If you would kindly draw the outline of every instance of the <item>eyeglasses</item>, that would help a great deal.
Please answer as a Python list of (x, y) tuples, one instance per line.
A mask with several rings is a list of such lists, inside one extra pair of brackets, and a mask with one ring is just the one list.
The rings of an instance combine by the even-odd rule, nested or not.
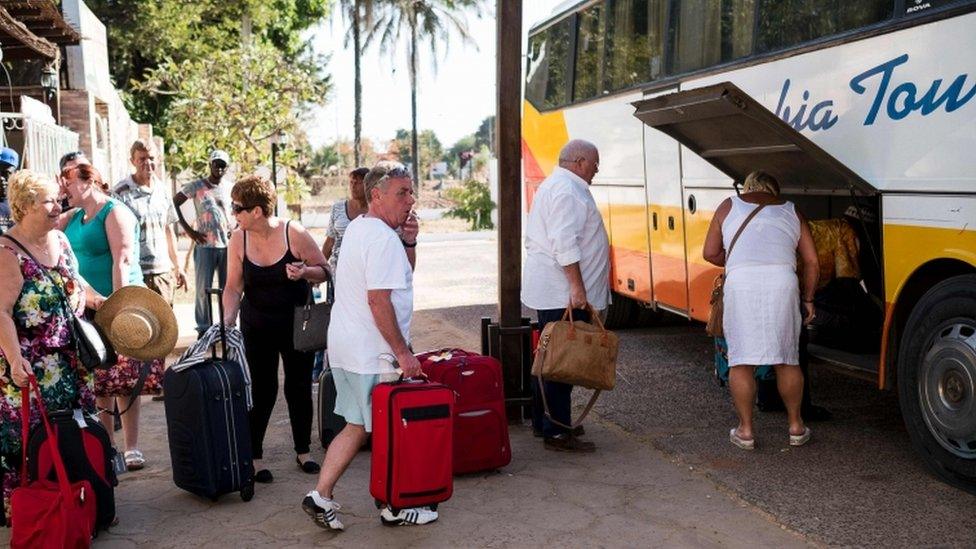
[(239, 214), (242, 212), (250, 210), (256, 206), (246, 206), (236, 203), (231, 203), (231, 208), (234, 215)]

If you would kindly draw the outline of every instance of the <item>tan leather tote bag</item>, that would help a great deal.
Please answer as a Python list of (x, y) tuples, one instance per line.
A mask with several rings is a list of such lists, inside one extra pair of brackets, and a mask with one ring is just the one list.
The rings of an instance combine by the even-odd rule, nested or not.
[(589, 412), (601, 391), (613, 389), (615, 385), (618, 336), (607, 330), (592, 306), (587, 305), (594, 324), (572, 320), (572, 308), (567, 307), (562, 320), (547, 324), (542, 332), (532, 368), (532, 374), (538, 378), (541, 388), (543, 381), (554, 381), (594, 389), (594, 393), (582, 414), (571, 427), (553, 420), (549, 412), (544, 390), (541, 391), (546, 414), (553, 423), (571, 429), (578, 425)]

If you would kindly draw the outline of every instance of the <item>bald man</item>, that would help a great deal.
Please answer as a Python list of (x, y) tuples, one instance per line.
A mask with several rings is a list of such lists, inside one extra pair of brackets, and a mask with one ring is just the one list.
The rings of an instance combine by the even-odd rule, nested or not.
[[(572, 307), (574, 320), (590, 321), (590, 304), (598, 313), (609, 305), (609, 242), (603, 221), (589, 188), (599, 169), (599, 153), (595, 145), (585, 140), (572, 140), (561, 149), (558, 168), (539, 186), (532, 203), (525, 232), (526, 257), (523, 272), (521, 299), (524, 305), (537, 311), (540, 329), (550, 322), (560, 320), (567, 307)], [(595, 444), (581, 440), (582, 428), (571, 430), (571, 385), (555, 382), (544, 382), (545, 387), (539, 387), (533, 377), (533, 431), (544, 438), (544, 447), (549, 450), (569, 452), (594, 452)], [(543, 413), (542, 389), (549, 407), (549, 415)]]

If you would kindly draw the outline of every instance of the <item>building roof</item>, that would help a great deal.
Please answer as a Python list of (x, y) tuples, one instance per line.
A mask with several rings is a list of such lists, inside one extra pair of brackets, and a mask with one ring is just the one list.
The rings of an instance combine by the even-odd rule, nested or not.
[(0, 47), (2, 47), (4, 59), (18, 59), (39, 58), (55, 59), (60, 56), (59, 45), (79, 44), (82, 35), (64, 19), (57, 4), (52, 0), (0, 0)]

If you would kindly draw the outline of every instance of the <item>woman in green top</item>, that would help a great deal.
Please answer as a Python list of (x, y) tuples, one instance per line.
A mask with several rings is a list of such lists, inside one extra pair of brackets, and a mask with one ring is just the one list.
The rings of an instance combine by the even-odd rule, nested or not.
[[(101, 174), (91, 164), (80, 164), (67, 169), (61, 173), (62, 188), (75, 212), (69, 214), (64, 231), (78, 259), (80, 274), (100, 296), (94, 302), (99, 303), (116, 290), (127, 285), (143, 285), (143, 277), (139, 257), (139, 227), (134, 215), (124, 204), (107, 195)], [(120, 410), (127, 410), (121, 417), (125, 439), (125, 460), (130, 469), (141, 469), (146, 460), (137, 447), (138, 437), (139, 399), (135, 399), (130, 407), (129, 400), (144, 363), (121, 355), (117, 364), (111, 368), (95, 370), (95, 392), (102, 422), (111, 437), (113, 432), (112, 408), (117, 404)], [(158, 392), (164, 366), (164, 358), (149, 363), (150, 370), (142, 394)]]

